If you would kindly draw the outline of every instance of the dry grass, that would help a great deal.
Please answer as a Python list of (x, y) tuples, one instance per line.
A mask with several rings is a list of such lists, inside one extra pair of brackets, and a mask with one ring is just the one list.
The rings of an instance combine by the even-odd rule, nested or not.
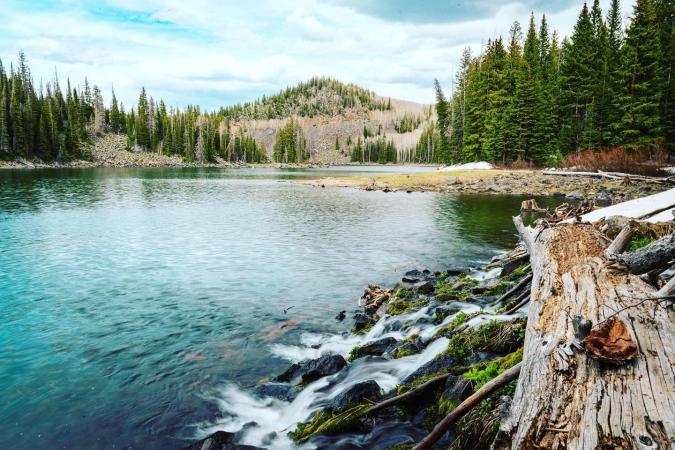
[(614, 147), (605, 149), (592, 150), (570, 154), (565, 157), (562, 163), (562, 167), (581, 169), (579, 170), (595, 171), (600, 170), (610, 172), (619, 172), (646, 175), (663, 175), (661, 169), (666, 166), (667, 160), (667, 154), (661, 147), (645, 148), (638, 150), (628, 150), (621, 147)]

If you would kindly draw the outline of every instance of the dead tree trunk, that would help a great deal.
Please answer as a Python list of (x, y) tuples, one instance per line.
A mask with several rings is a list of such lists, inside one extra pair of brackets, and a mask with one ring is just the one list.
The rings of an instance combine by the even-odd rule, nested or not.
[[(655, 289), (633, 274), (611, 272), (603, 255), (606, 245), (599, 233), (590, 224), (568, 224), (539, 229), (524, 227), (520, 218), (515, 218), (516, 225), (530, 253), (533, 272), (531, 296), (522, 367), (509, 416), (503, 421), (493, 447), (497, 449), (672, 449), (675, 445), (675, 314), (671, 309), (643, 299), (657, 297)], [(591, 357), (579, 344), (591, 326), (614, 314), (625, 324), (637, 348), (633, 359), (620, 366), (607, 365)]]

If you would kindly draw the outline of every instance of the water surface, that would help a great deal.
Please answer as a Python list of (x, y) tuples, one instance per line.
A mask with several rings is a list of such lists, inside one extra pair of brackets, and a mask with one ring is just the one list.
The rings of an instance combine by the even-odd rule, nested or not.
[(394, 284), (409, 268), (442, 268), (477, 265), (516, 240), (509, 216), (518, 212), (520, 197), (458, 196), (433, 193), (387, 193), (335, 188), (321, 189), (289, 183), (292, 178), (403, 170), (399, 167), (350, 167), (325, 169), (96, 169), (0, 171), (0, 448), (170, 449), (185, 446), (194, 435), (193, 424), (212, 419), (222, 412), (207, 398), (227, 383), (249, 388), (261, 379), (285, 370), (289, 363), (270, 352), (272, 345), (297, 343), (304, 332), (341, 332), (349, 326), (333, 319), (340, 310), (353, 310), (364, 286), (369, 283)]

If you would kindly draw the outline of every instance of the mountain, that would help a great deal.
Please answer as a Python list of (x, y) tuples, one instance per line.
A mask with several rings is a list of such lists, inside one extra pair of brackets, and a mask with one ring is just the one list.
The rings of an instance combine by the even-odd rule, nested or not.
[(331, 78), (313, 78), (308, 81), (286, 89), (275, 95), (262, 97), (258, 100), (221, 109), (220, 114), (231, 120), (234, 132), (241, 130), (247, 135), (253, 137), (258, 145), (262, 146), (271, 160), (274, 146), (279, 130), (284, 127), (291, 118), (296, 122), (306, 142), (310, 162), (325, 163), (344, 163), (350, 161), (352, 152), (360, 140), (363, 144), (380, 140), (392, 142), (398, 153), (398, 160), (405, 160), (418, 143), (423, 130), (429, 126), (435, 115), (433, 106), (379, 96), (373, 92), (353, 84), (347, 84)]

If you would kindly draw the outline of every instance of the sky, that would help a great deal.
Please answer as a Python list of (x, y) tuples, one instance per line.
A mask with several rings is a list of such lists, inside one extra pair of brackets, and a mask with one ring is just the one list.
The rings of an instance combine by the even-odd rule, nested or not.
[[(47, 82), (57, 73), (60, 81), (69, 78), (75, 86), (86, 78), (100, 87), (107, 103), (113, 86), (117, 97), (127, 105), (135, 104), (142, 85), (154, 99), (164, 99), (168, 105), (184, 106), (191, 103), (211, 109), (271, 94), (314, 76), (327, 76), (358, 84), (384, 96), (425, 103), (434, 101), (433, 80), (437, 78), (448, 93), (463, 49), (469, 46), (476, 55), (489, 38), (506, 36), (513, 21), (518, 20), (526, 29), (531, 10), (539, 21), (544, 12), (550, 26), (562, 35), (570, 35), (584, 0), (516, 0), (512, 1), (470, 0), (92, 0), (1, 0), (4, 24), (0, 29), (0, 58), (6, 67), (16, 61), (19, 50), (24, 50), (35, 80)], [(632, 10), (632, 0), (622, 0), (624, 26)], [(605, 13), (610, 0), (602, 0), (601, 4)]]

